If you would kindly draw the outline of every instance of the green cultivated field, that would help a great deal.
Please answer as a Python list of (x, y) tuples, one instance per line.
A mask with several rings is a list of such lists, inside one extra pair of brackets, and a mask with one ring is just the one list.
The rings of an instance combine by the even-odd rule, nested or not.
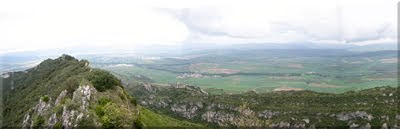
[[(112, 66), (99, 63), (95, 64), (98, 67), (111, 71), (125, 81), (128, 82), (133, 80), (164, 84), (169, 83), (180, 83), (198, 86), (204, 89), (211, 91), (215, 89), (223, 89), (224, 92), (231, 93), (239, 93), (251, 90), (258, 92), (268, 92), (276, 90), (310, 90), (322, 92), (340, 93), (351, 90), (358, 90), (381, 86), (397, 86), (397, 51), (363, 52), (365, 53), (334, 50), (275, 50), (243, 51), (233, 51), (214, 52), (205, 52), (209, 54), (187, 59), (163, 58), (159, 60), (143, 61), (137, 60), (130, 62), (123, 62), (132, 66)], [(192, 77), (178, 78), (185, 73), (201, 75), (204, 77)], [(190, 57), (194, 54), (187, 54), (182, 57)]]

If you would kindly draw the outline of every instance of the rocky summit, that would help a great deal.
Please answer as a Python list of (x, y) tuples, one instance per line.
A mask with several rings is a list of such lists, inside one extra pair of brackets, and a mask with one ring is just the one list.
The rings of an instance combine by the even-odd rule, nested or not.
[[(4, 85), (3, 91), (4, 97), (3, 127), (12, 127), (33, 128), (37, 127), (58, 128), (100, 127), (107, 128), (129, 128), (134, 127), (139, 115), (139, 111), (134, 100), (127, 94), (116, 78), (107, 72), (97, 69), (89, 68), (89, 62), (85, 60), (78, 60), (68, 55), (64, 55), (56, 59), (48, 59), (44, 61), (37, 66), (21, 72), (6, 73), (10, 76), (3, 79)], [(105, 82), (114, 82), (112, 83), (104, 83), (95, 79), (101, 79)]]

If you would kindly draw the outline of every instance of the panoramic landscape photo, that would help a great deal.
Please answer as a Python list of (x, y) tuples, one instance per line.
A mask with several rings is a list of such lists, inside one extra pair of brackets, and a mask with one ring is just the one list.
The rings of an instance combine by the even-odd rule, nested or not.
[(137, 128), (141, 129), (162, 128), (313, 128), (359, 128), (363, 129), (380, 128), (400, 128), (400, 117), (398, 100), (398, 59), (397, 28), (398, 2), (391, 0), (383, 1), (375, 0), (323, 1), (313, 0), (291, 1), (235, 1), (221, 0), (211, 1), (181, 0), (163, 1), (154, 0), (146, 1), (60, 1), (42, 0), (36, 1), (19, 0), (0, 2), (0, 111), (0, 128), (36, 128), (61, 129), (84, 128)]

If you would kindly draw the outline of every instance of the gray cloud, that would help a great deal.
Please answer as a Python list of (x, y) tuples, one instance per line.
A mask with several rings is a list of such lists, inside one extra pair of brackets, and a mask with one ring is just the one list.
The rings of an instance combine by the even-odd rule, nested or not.
[(92, 0), (85, 1), (73, 0), (65, 2), (46, 0), (31, 1), (27, 0), (0, 1), (0, 43), (0, 54), (5, 52), (68, 47), (79, 47), (83, 44), (121, 48), (149, 45), (182, 45), (182, 43), (210, 43), (227, 44), (250, 43), (305, 43), (309, 42), (316, 43), (339, 43), (362, 44), (385, 43), (396, 43), (396, 0), (388, 0), (384, 2), (380, 0), (372, 0), (366, 1), (362, 0), (342, 1), (328, 0), (324, 1), (318, 0), (293, 1), (289, 0), (272, 1), (256, 0), (237, 1), (227, 0), (203, 0), (167, 1), (161, 0), (139, 1), (123, 0), (115, 2)]
[[(219, 39), (232, 39), (226, 42), (241, 42), (247, 43), (252, 42), (311, 42), (309, 41), (325, 43), (326, 41), (340, 43), (350, 43), (382, 41), (382, 39), (395, 39), (395, 28), (392, 22), (387, 20), (391, 18), (371, 20), (372, 15), (367, 17), (360, 15), (367, 12), (360, 11), (356, 12), (358, 10), (351, 8), (354, 6), (344, 6), (344, 7), (328, 9), (317, 12), (320, 10), (312, 10), (316, 12), (308, 13), (294, 13), (300, 15), (293, 19), (289, 14), (286, 18), (275, 18), (267, 19), (273, 16), (265, 15), (264, 17), (263, 13), (250, 10), (249, 15), (256, 14), (260, 16), (249, 20), (261, 20), (268, 19), (263, 22), (259, 22), (258, 24), (244, 23), (238, 25), (251, 26), (266, 26), (270, 27), (259, 33), (257, 33), (257, 29), (253, 34), (251, 28), (243, 30), (234, 26), (225, 25), (233, 21), (226, 21), (226, 15), (231, 15), (236, 16), (236, 13), (227, 14), (221, 8), (215, 7), (192, 8), (174, 9), (169, 9), (163, 8), (158, 11), (166, 13), (174, 17), (184, 24), (187, 27), (191, 34), (189, 36), (184, 42), (198, 42)], [(359, 22), (370, 22), (370, 24), (361, 23)], [(224, 42), (226, 41), (215, 41), (209, 41), (212, 42)], [(276, 12), (278, 16), (283, 12)], [(265, 9), (265, 11), (275, 11), (273, 10)], [(248, 9), (239, 7), (236, 9)], [(382, 11), (382, 13), (386, 13), (386, 11)], [(282, 17), (286, 16), (282, 14)], [(241, 17), (239, 14), (237, 17)]]

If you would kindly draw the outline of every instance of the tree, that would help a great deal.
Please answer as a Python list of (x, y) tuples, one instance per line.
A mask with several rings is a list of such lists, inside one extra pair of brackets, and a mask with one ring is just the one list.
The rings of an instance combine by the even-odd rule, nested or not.
[(95, 70), (91, 71), (87, 77), (87, 78), (93, 85), (98, 91), (102, 92), (113, 87), (114, 86), (119, 86), (121, 85), (121, 81), (111, 74), (109, 72), (97, 69), (93, 69)]

